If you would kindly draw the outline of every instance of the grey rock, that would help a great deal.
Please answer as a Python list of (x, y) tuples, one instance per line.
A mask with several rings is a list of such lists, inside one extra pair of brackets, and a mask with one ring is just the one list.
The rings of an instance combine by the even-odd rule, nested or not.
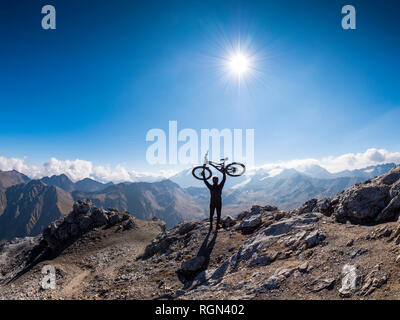
[(311, 199), (305, 202), (302, 206), (295, 210), (295, 211), (297, 214), (301, 214), (313, 212), (313, 210), (317, 204), (318, 203), (318, 199), (317, 199), (313, 198), (315, 199)]
[(134, 219), (131, 219), (124, 221), (122, 225), (123, 229), (125, 230), (129, 230), (133, 229), (137, 227), (133, 220)]
[(111, 214), (109, 216), (108, 221), (110, 225), (114, 225), (120, 222), (121, 222), (121, 220), (118, 214), (119, 213), (111, 212)]
[(64, 241), (68, 239), (69, 238), (68, 229), (69, 229), (67, 224), (65, 223), (63, 224), (61, 224), (59, 228), (54, 232), (54, 234), (57, 240), (62, 241)]
[(75, 236), (79, 235), (80, 231), (79, 226), (75, 223), (73, 223), (69, 225), (69, 233), (71, 237), (77, 237)]
[(400, 166), (397, 166), (385, 175), (372, 179), (360, 184), (357, 184), (341, 193), (332, 199), (333, 215), (337, 221), (342, 222), (348, 220), (354, 223), (379, 223), (392, 220), (398, 217), (400, 206), (400, 200), (398, 192), (399, 188), (400, 170)]
[(240, 220), (238, 221), (242, 220), (249, 215), (250, 215), (250, 212), (248, 211), (244, 211), (240, 213), (237, 215), (237, 220)]
[(276, 270), (274, 275), (278, 277), (282, 277), (287, 278), (291, 276), (294, 272), (297, 269), (295, 268), (281, 268)]
[(319, 200), (318, 201), (311, 212), (320, 212), (326, 215), (331, 215), (333, 211), (332, 203), (331, 199), (327, 198)]
[(313, 223), (317, 222), (319, 220), (318, 216), (314, 213), (310, 213), (294, 217), (277, 222), (272, 224), (263, 231), (264, 236), (270, 236), (274, 237), (286, 234), (296, 229), (300, 229), (308, 226)]
[(333, 215), (338, 221), (342, 221), (348, 219), (353, 222), (358, 223), (373, 221), (386, 206), (389, 191), (389, 187), (385, 185), (381, 185), (365, 184), (367, 185), (355, 186), (345, 191), (343, 194), (339, 195), (339, 203), (336, 207)]
[(392, 198), (390, 202), (387, 205), (378, 215), (375, 219), (378, 222), (382, 221), (386, 221), (396, 216), (400, 213), (400, 195), (396, 195), (396, 196)]
[(360, 291), (360, 295), (366, 296), (369, 295), (386, 283), (389, 277), (389, 275), (382, 271), (381, 268), (380, 264), (378, 264), (369, 272), (365, 278), (364, 284), (363, 285)]
[(267, 205), (261, 208), (265, 211), (274, 211), (278, 210), (278, 207), (269, 205)]
[(195, 272), (201, 270), (206, 260), (207, 259), (203, 256), (197, 256), (183, 262), (181, 267), (182, 271)]
[(131, 218), (132, 216), (127, 212), (123, 212), (125, 213), (122, 213), (120, 220), (121, 218), (121, 221), (125, 221)]
[(97, 209), (99, 210), (95, 210), (92, 215), (93, 222), (96, 227), (106, 225), (108, 222), (108, 217), (106, 213), (103, 209)]
[(354, 239), (349, 240), (346, 244), (346, 246), (350, 247), (353, 246), (354, 242)]
[(380, 180), (383, 184), (390, 185), (391, 185), (399, 181), (400, 179), (400, 166), (398, 166), (394, 168), (386, 174), (381, 177)]
[(368, 252), (368, 249), (364, 248), (360, 248), (355, 250), (351, 253), (351, 258), (354, 258), (360, 255), (362, 255)]
[(282, 280), (280, 277), (274, 275), (270, 277), (258, 288), (254, 289), (254, 293), (258, 294), (259, 293), (264, 293), (274, 289), (280, 288), (279, 287)]
[(254, 258), (250, 261), (249, 266), (252, 267), (261, 266), (265, 266), (270, 264), (275, 261), (278, 255), (278, 253), (276, 252), (269, 252), (267, 253), (259, 255), (257, 253)]
[(343, 297), (350, 297), (359, 287), (362, 278), (361, 277), (357, 272), (357, 266), (351, 265), (345, 264), (342, 269), (342, 273), (343, 279), (342, 277), (341, 287), (339, 290), (339, 294)]
[(298, 266), (298, 268), (299, 272), (303, 273), (307, 273), (308, 271), (309, 266), (308, 262), (306, 262)]
[(188, 233), (193, 230), (198, 226), (198, 222), (185, 222), (187, 223), (183, 223), (179, 226), (178, 233), (181, 235), (183, 235)]
[(88, 216), (82, 215), (84, 216), (80, 216), (78, 219), (79, 228), (83, 231), (87, 231), (88, 230), (92, 227), (93, 224), (93, 220)]
[(400, 194), (400, 180), (398, 180), (398, 181), (394, 183), (391, 187), (390, 191), (389, 192), (391, 198), (393, 198)]
[(319, 244), (326, 239), (326, 235), (320, 230), (315, 230), (309, 235), (305, 238), (306, 247), (309, 248), (315, 247), (315, 246)]
[(221, 222), (223, 228), (229, 228), (235, 225), (236, 223), (236, 221), (230, 216), (228, 215), (224, 217)]
[(318, 292), (324, 289), (332, 289), (333, 285), (334, 287), (335, 279), (333, 278), (325, 278), (321, 279), (316, 279), (314, 280), (310, 283), (307, 286), (308, 289), (314, 292)]
[(253, 215), (243, 220), (238, 227), (238, 230), (240, 230), (245, 233), (250, 233), (252, 232), (259, 227), (262, 223), (262, 219), (261, 214), (256, 214), (258, 215)]
[(73, 211), (79, 214), (85, 214), (89, 213), (90, 209), (91, 209), (92, 203), (90, 199), (85, 199), (87, 200), (79, 200), (73, 204)]

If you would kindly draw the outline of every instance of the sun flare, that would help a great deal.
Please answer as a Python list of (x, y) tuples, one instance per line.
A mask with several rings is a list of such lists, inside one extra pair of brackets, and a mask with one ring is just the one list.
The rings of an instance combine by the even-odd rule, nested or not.
[(238, 53), (233, 54), (230, 58), (228, 62), (228, 66), (231, 72), (235, 74), (240, 77), (250, 70), (250, 62), (248, 57), (239, 51)]

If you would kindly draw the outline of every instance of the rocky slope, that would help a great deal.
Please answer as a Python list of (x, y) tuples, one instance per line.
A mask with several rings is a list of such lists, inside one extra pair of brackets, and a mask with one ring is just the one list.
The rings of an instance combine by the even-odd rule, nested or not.
[[(156, 219), (147, 222), (136, 219), (126, 212), (120, 212), (116, 209), (104, 210), (93, 206), (91, 202), (88, 200), (75, 203), (73, 210), (70, 214), (52, 223), (37, 237), (16, 238), (9, 242), (3, 242), (0, 246), (0, 298), (74, 298), (76, 293), (81, 295), (90, 290), (90, 285), (95, 285), (99, 283), (98, 275), (113, 274), (113, 268), (121, 267), (144, 250), (145, 246), (159, 233), (165, 229), (165, 223)], [(42, 290), (38, 285), (42, 276), (42, 267), (49, 264), (54, 265), (57, 271), (57, 283), (61, 289), (59, 293)], [(84, 289), (87, 284), (89, 288)]]
[(328, 198), (320, 200), (312, 199), (305, 203), (302, 207), (297, 210), (299, 213), (308, 211), (321, 212), (334, 216), (336, 220), (341, 222), (350, 221), (355, 223), (368, 224), (380, 223), (386, 221), (397, 220), (400, 213), (400, 165), (385, 174), (358, 184), (343, 191), (333, 198)]
[[(66, 226), (61, 223), (49, 228), (40, 238), (27, 238), (4, 244), (0, 250), (0, 268), (3, 282), (0, 286), (0, 298), (37, 299), (228, 299), (400, 299), (400, 227), (396, 219), (400, 212), (396, 205), (400, 180), (400, 166), (387, 174), (349, 189), (335, 197), (324, 201), (311, 200), (296, 210), (284, 212), (270, 206), (253, 206), (250, 210), (241, 212), (236, 218), (224, 217), (223, 228), (218, 231), (210, 231), (208, 220), (182, 223), (164, 232), (158, 221), (146, 222), (132, 221), (137, 228), (126, 231), (121, 221), (124, 214), (118, 212), (119, 222), (107, 228), (91, 226), (86, 233), (77, 233), (72, 243), (67, 246), (57, 240), (52, 247), (46, 238), (48, 234), (56, 236), (63, 227), (66, 231), (61, 232), (68, 240), (72, 230), (71, 226), (82, 220), (88, 205), (91, 218), (98, 209), (85, 202), (77, 204), (72, 217), (64, 219)], [(57, 287), (53, 290), (42, 290), (38, 284), (42, 278), (41, 269), (46, 264), (53, 264), (57, 270)], [(32, 261), (44, 248), (59, 248), (49, 255), (17, 277), (12, 266), (27, 265), (20, 261)], [(142, 242), (138, 245), (138, 237), (136, 232), (143, 232)], [(155, 223), (157, 227), (149, 235), (148, 231)]]
[(73, 201), (69, 193), (57, 187), (49, 186), (38, 180), (33, 180), (25, 184), (20, 184), (9, 187), (0, 196), (0, 239), (11, 239), (15, 237), (21, 237), (39, 234), (43, 228), (53, 221), (68, 213), (72, 207)]
[(14, 170), (12, 171), (0, 171), (0, 191), (5, 189), (11, 186), (23, 183), (26, 183), (31, 180), (26, 176)]

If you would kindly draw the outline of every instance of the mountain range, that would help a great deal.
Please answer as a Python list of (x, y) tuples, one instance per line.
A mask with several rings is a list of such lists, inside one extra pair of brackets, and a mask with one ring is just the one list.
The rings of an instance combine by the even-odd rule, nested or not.
[[(237, 178), (228, 178), (223, 193), (223, 212), (229, 214), (233, 215), (250, 207), (254, 204), (263, 205), (268, 204), (272, 204), (286, 210), (290, 210), (296, 208), (310, 198), (320, 198), (330, 197), (355, 184), (363, 181), (383, 174), (391, 170), (396, 165), (391, 163), (389, 164), (378, 165), (352, 171), (348, 170), (336, 173), (331, 173), (319, 166), (312, 166), (301, 172), (295, 169), (269, 170), (263, 169), (259, 169)], [(186, 190), (204, 207), (208, 206), (208, 190), (203, 186), (201, 180), (196, 186), (189, 186)], [(175, 182), (185, 184), (188, 171), (182, 173), (174, 178), (172, 178)]]
[[(153, 182), (129, 182), (116, 184), (110, 183), (106, 184), (87, 178), (73, 183), (66, 174), (42, 178), (38, 180), (31, 180), (26, 176), (16, 171), (0, 171), (0, 239), (10, 239), (14, 237), (32, 236), (36, 235), (51, 222), (68, 213), (72, 208), (73, 201), (89, 198), (98, 206), (105, 208), (114, 207), (122, 211), (127, 211), (137, 218), (146, 220), (155, 217), (163, 219), (169, 228), (180, 222), (204, 218), (208, 213), (209, 193), (201, 181), (197, 181), (191, 176), (191, 169), (182, 171), (168, 180)], [(235, 215), (255, 204), (273, 204), (285, 210), (293, 209), (311, 198), (319, 198), (330, 197), (355, 184), (387, 172), (395, 166), (394, 164), (385, 164), (349, 171), (331, 173), (319, 166), (310, 166), (303, 170), (275, 168), (271, 170), (263, 168), (251, 171), (238, 178), (228, 178), (223, 196), (223, 214)]]
[[(385, 173), (392, 169), (396, 165), (393, 163), (389, 163), (385, 164), (381, 164), (360, 169), (350, 170), (346, 170), (334, 173), (330, 172), (324, 168), (318, 165), (309, 165), (304, 167), (292, 168), (290, 169), (279, 166), (267, 167), (261, 167), (249, 170), (242, 176), (227, 180), (224, 188), (239, 188), (248, 185), (262, 184), (262, 181), (279, 175), (279, 177), (284, 178), (293, 174), (301, 174), (312, 178), (323, 179), (348, 178), (356, 178), (365, 180)], [(171, 180), (184, 188), (193, 187), (203, 187), (202, 181), (194, 179), (192, 175), (192, 168), (181, 171), (168, 179)]]
[(86, 178), (75, 183), (70, 180), (64, 173), (60, 175), (54, 175), (50, 177), (44, 177), (40, 180), (46, 184), (52, 186), (56, 186), (68, 192), (79, 191), (93, 192), (102, 190), (113, 184), (112, 182), (105, 184), (94, 180), (89, 178)]
[(90, 198), (100, 207), (108, 208), (114, 207), (122, 211), (128, 211), (135, 217), (147, 220), (154, 217), (163, 218), (169, 228), (183, 221), (199, 219), (204, 217), (205, 213), (204, 209), (198, 205), (188, 192), (169, 180), (160, 181), (152, 183), (142, 182), (113, 184), (113, 183), (104, 184), (88, 178), (74, 183), (64, 174), (56, 176), (46, 177), (39, 180), (32, 180), (16, 171), (0, 172), (0, 184), (7, 187), (0, 190), (0, 239), (11, 239), (15, 237), (34, 236), (38, 234), (50, 223), (71, 211), (74, 200)]

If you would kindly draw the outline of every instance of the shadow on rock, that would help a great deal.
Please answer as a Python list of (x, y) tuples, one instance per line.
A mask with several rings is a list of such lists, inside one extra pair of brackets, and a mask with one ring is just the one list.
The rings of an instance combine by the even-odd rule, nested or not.
[(211, 255), (215, 245), (218, 234), (218, 231), (215, 231), (210, 241), (209, 240), (211, 233), (211, 229), (209, 231), (204, 239), (202, 244), (198, 251), (196, 256), (183, 262), (179, 270), (177, 270), (177, 274), (180, 281), (185, 284), (185, 288), (186, 287), (190, 286), (193, 280), (197, 275), (203, 271), (208, 269), (209, 264)]

